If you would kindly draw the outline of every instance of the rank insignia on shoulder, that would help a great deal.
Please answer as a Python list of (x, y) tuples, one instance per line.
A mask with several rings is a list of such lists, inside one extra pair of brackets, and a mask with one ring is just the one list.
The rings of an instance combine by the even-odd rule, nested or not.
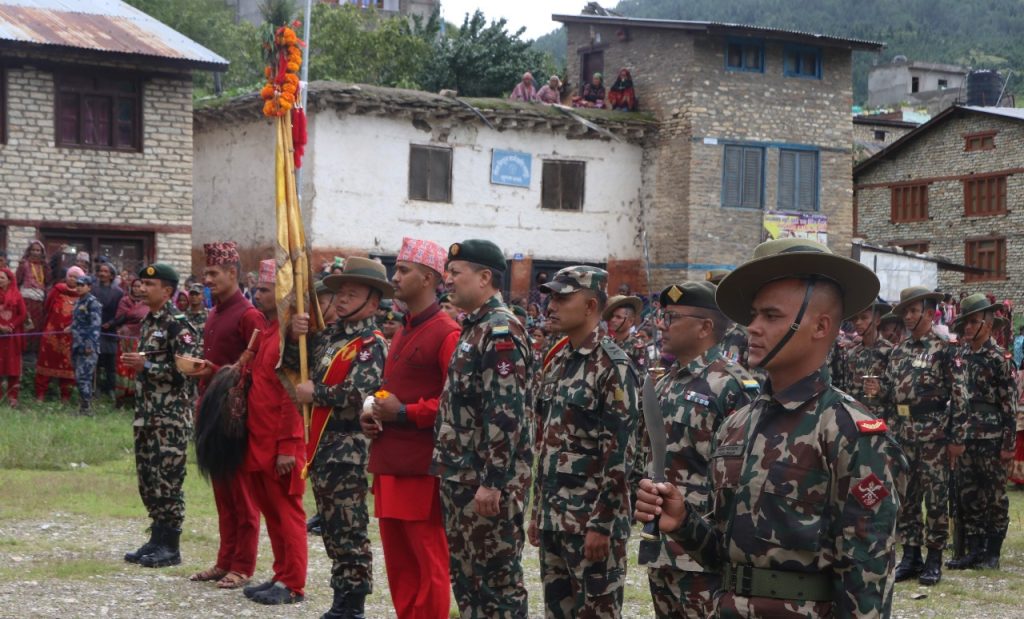
[(759, 383), (753, 379), (742, 379), (741, 382), (742, 387), (747, 390), (758, 390), (760, 387)]
[(494, 348), (499, 351), (507, 351), (511, 350), (515, 348), (514, 342), (507, 340), (503, 340), (495, 343)]
[(862, 434), (875, 434), (887, 432), (888, 427), (885, 421), (881, 419), (866, 419), (856, 422), (857, 427)]
[(890, 495), (889, 491), (878, 477), (873, 472), (852, 487), (851, 492), (864, 508), (872, 509), (882, 502), (882, 500)]
[(508, 377), (512, 372), (513, 367), (512, 363), (506, 360), (500, 360), (496, 366), (497, 371), (499, 375), (503, 378)]
[(508, 335), (510, 333), (508, 325), (496, 325), (491, 329), (492, 334), (501, 336)]

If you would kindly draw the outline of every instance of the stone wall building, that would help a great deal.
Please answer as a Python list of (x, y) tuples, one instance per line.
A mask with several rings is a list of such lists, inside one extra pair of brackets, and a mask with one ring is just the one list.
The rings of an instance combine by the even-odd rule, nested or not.
[[(0, 242), (15, 265), (31, 240), (42, 239), (50, 254), (64, 252), (73, 263), (73, 251), (89, 251), (94, 261), (107, 255), (118, 268), (137, 269), (145, 262), (160, 259), (188, 273), (192, 225), (192, 70), (225, 70), (226, 61), (128, 5), (118, 2), (84, 4), (71, 13), (64, 2), (0, 2), (0, 195)], [(43, 22), (51, 28), (33, 28)]]
[(893, 245), (917, 252), (938, 255), (984, 271), (967, 273), (939, 272), (939, 284), (946, 291), (985, 292), (1020, 304), (1024, 299), (1024, 209), (1018, 208), (1024, 201), (1024, 109), (956, 106), (945, 111), (854, 168), (858, 235), (877, 245)]
[(854, 156), (855, 164), (864, 160), (890, 145), (917, 127), (920, 123), (903, 120), (902, 112), (853, 116)]

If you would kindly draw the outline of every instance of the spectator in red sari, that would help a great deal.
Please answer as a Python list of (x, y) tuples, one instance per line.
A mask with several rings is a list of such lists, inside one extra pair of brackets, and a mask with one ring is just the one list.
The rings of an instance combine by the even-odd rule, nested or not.
[[(45, 314), (44, 305), (46, 297), (46, 290), (52, 282), (51, 275), (46, 266), (47, 259), (44, 245), (38, 240), (32, 240), (26, 249), (18, 265), (16, 273), (16, 283), (25, 303), (28, 316), (24, 329), (27, 334), (41, 331), (45, 321)], [(30, 337), (25, 340), (25, 349), (34, 352), (39, 349), (39, 337)]]
[(615, 111), (633, 112), (637, 110), (637, 101), (631, 75), (628, 69), (621, 68), (616, 80), (608, 91), (608, 105)]
[(73, 307), (78, 298), (75, 286), (78, 278), (85, 274), (81, 268), (73, 266), (67, 270), (65, 281), (53, 286), (46, 298), (44, 306), (46, 319), (44, 323), (43, 332), (49, 334), (42, 337), (36, 366), (35, 389), (37, 399), (42, 400), (45, 396), (51, 378), (59, 380), (61, 399), (66, 402), (70, 399), (71, 389), (76, 381), (71, 359), (71, 334), (65, 331), (71, 326)]
[(122, 355), (127, 352), (138, 352), (141, 323), (149, 311), (148, 305), (144, 302), (141, 281), (137, 279), (130, 279), (130, 289), (129, 294), (122, 297), (117, 309), (113, 325), (118, 336), (117, 340), (118, 350), (116, 356), (116, 383), (115, 390), (116, 396), (115, 407), (123, 407), (128, 399), (134, 397), (136, 370), (122, 362)]
[(15, 274), (5, 266), (0, 271), (0, 387), (4, 386), (1, 382), (6, 378), (6, 391), (0, 391), (0, 402), (2, 402), (4, 394), (12, 407), (17, 407), (21, 379), (23, 338), (18, 336), (21, 332), (26, 316), (26, 306), (17, 286)]

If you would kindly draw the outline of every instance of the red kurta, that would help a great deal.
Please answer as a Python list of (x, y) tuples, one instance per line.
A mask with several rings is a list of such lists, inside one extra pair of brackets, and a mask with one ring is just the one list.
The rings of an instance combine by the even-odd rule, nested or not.
[(9, 280), (7, 288), (0, 291), (0, 325), (10, 332), (0, 332), (0, 377), (16, 377), (20, 379), (22, 366), (23, 337), (19, 337), (26, 317), (26, 307), (23, 299), (19, 292), (12, 272), (8, 269), (3, 269)]
[[(214, 482), (213, 487), (219, 522), (220, 543), (216, 567), (221, 569), (236, 572), (250, 578), (255, 568), (259, 530), (259, 513), (250, 492), (250, 486), (237, 477), (231, 480)], [(234, 294), (217, 304), (209, 313), (204, 329), (204, 358), (217, 368), (237, 362), (248, 343), (254, 329), (265, 329), (265, 319), (242, 294), (239, 289)], [(208, 380), (200, 382), (200, 393), (204, 393)]]
[[(274, 371), (281, 351), (277, 320), (265, 326), (259, 337), (257, 354), (247, 367), (252, 379), (247, 402), (248, 447), (243, 468), (250, 493), (264, 517), (274, 556), (274, 580), (282, 583), (295, 593), (304, 594), (308, 550), (302, 496), (305, 485), (301, 472), (305, 464), (303, 419)], [(280, 477), (275, 470), (278, 455), (296, 457), (290, 474)]]
[(71, 359), (71, 334), (62, 332), (71, 324), (73, 307), (78, 297), (75, 291), (71, 290), (64, 282), (60, 282), (50, 290), (45, 303), (45, 325), (42, 332), (58, 332), (54, 334), (43, 336), (37, 363), (37, 377), (51, 377), (72, 381), (75, 377)]

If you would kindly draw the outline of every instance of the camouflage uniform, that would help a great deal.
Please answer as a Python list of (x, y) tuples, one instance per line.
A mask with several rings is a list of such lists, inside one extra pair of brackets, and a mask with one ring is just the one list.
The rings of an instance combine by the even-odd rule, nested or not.
[(209, 310), (206, 307), (194, 312), (190, 309), (185, 312), (187, 318), (195, 328), (199, 336), (199, 343), (202, 348), (202, 339)]
[(99, 351), (99, 342), (102, 319), (102, 305), (91, 293), (79, 298), (73, 307), (71, 328), (72, 340), (72, 361), (82, 406), (87, 407), (94, 394), (94, 381)]
[(695, 509), (687, 509), (685, 521), (671, 536), (705, 568), (723, 573), (723, 590), (715, 597), (716, 617), (781, 618), (889, 616), (893, 586), (889, 576), (894, 557), (893, 539), (903, 467), (902, 454), (881, 420), (875, 418), (851, 398), (832, 388), (827, 364), (820, 369), (782, 391), (773, 393), (770, 386), (751, 404), (728, 417), (717, 433), (712, 453), (710, 514), (703, 516)]
[[(949, 469), (946, 451), (946, 433), (951, 417), (947, 403), (951, 397), (952, 365), (948, 345), (931, 331), (918, 340), (909, 335), (892, 352), (881, 383), (882, 408), (902, 447), (909, 463), (907, 491), (900, 514), (898, 530), (902, 544), (913, 547), (926, 546), (932, 549), (944, 549), (948, 536), (948, 497)], [(921, 512), (922, 500), (927, 510), (927, 521), (922, 525)]]
[[(331, 585), (333, 589), (355, 594), (372, 593), (372, 554), (367, 532), (369, 517), (366, 501), (368, 486), (366, 471), (369, 440), (362, 432), (359, 420), (365, 398), (379, 390), (382, 382), (384, 362), (388, 351), (387, 341), (376, 331), (376, 320), (373, 316), (354, 323), (336, 322), (313, 334), (307, 351), (311, 379), (314, 383), (313, 402), (314, 406), (331, 406), (332, 410), (309, 467), (309, 477), (321, 522), (321, 534), (327, 555), (332, 560)], [(345, 345), (357, 338), (363, 338), (362, 349), (353, 359), (347, 375), (341, 383), (329, 386), (324, 384), (324, 379), (335, 357)], [(293, 369), (299, 368), (299, 350), (296, 342), (288, 341), (283, 357), (283, 366)]]
[(133, 424), (136, 464), (140, 495), (152, 521), (179, 530), (184, 518), (184, 496), (182, 487), (186, 472), (186, 450), (192, 431), (192, 420), (196, 394), (194, 382), (179, 372), (175, 364), (175, 354), (198, 357), (201, 353), (195, 328), (169, 301), (157, 312), (150, 311), (142, 321), (139, 352), (145, 354), (145, 366), (136, 374), (136, 410)]
[[(691, 508), (702, 514), (707, 513), (710, 505), (707, 474), (711, 453), (711, 442), (722, 421), (736, 410), (750, 403), (760, 390), (757, 382), (737, 363), (723, 357), (719, 346), (714, 346), (685, 366), (675, 363), (657, 385), (656, 389), (664, 418), (667, 444), (665, 473), (668, 481), (683, 491)], [(683, 618), (703, 619), (710, 615), (712, 595), (719, 587), (720, 577), (687, 555), (678, 543), (668, 538), (657, 541), (640, 541), (639, 564), (646, 566), (656, 615), (661, 618)]]
[[(630, 533), (631, 512), (627, 482), (627, 463), (632, 462), (638, 413), (637, 378), (626, 354), (597, 328), (575, 349), (568, 344), (554, 356), (544, 373), (538, 405), (542, 427), (538, 469), (534, 485), (533, 517), (541, 535), (540, 560), (547, 617), (620, 617), (626, 573), (626, 542)], [(600, 562), (585, 561), (583, 552), (584, 538), (589, 530), (611, 536), (610, 557)]]
[[(524, 539), (523, 518), (533, 462), (533, 420), (526, 406), (529, 395), (533, 361), (528, 336), (497, 293), (464, 319), (459, 342), (450, 363), (435, 423), (435, 444), (431, 473), (440, 477), (440, 491), (450, 554), (451, 577), (454, 594), (463, 619), (526, 618), (529, 610), (521, 562)], [(481, 517), (474, 509), (475, 493), (480, 486), (501, 491), (498, 517)]]
[(747, 359), (748, 355), (748, 335), (745, 327), (737, 323), (733, 323), (726, 331), (719, 345), (722, 352), (722, 356), (746, 367), (748, 363)]
[(1005, 538), (1009, 522), (1008, 513), (1009, 505), (1005, 490), (1007, 470), (1000, 460), (1000, 451), (1013, 451), (1015, 446), (1016, 404), (1017, 391), (1010, 360), (994, 339), (990, 338), (975, 352), (967, 344), (958, 350), (953, 365), (952, 443), (966, 446), (966, 451), (958, 458), (955, 472), (959, 482), (961, 512), (966, 536)]
[(884, 417), (884, 410), (881, 406), (878, 396), (869, 396), (864, 393), (863, 385), (865, 376), (874, 376), (881, 380), (889, 361), (893, 346), (881, 336), (877, 336), (875, 344), (868, 346), (860, 341), (846, 351), (843, 370), (842, 389), (848, 393), (855, 399), (866, 406), (878, 417)]
[[(635, 433), (635, 447), (633, 459), (629, 463), (629, 470), (627, 478), (631, 505), (636, 503), (636, 493), (640, 481), (646, 477), (645, 470), (650, 457), (649, 444), (644, 419), (642, 413), (638, 418)], [(645, 346), (638, 346), (639, 340), (635, 335), (631, 335), (620, 342), (615, 342), (629, 357), (640, 383), (650, 369), (650, 363)]]

